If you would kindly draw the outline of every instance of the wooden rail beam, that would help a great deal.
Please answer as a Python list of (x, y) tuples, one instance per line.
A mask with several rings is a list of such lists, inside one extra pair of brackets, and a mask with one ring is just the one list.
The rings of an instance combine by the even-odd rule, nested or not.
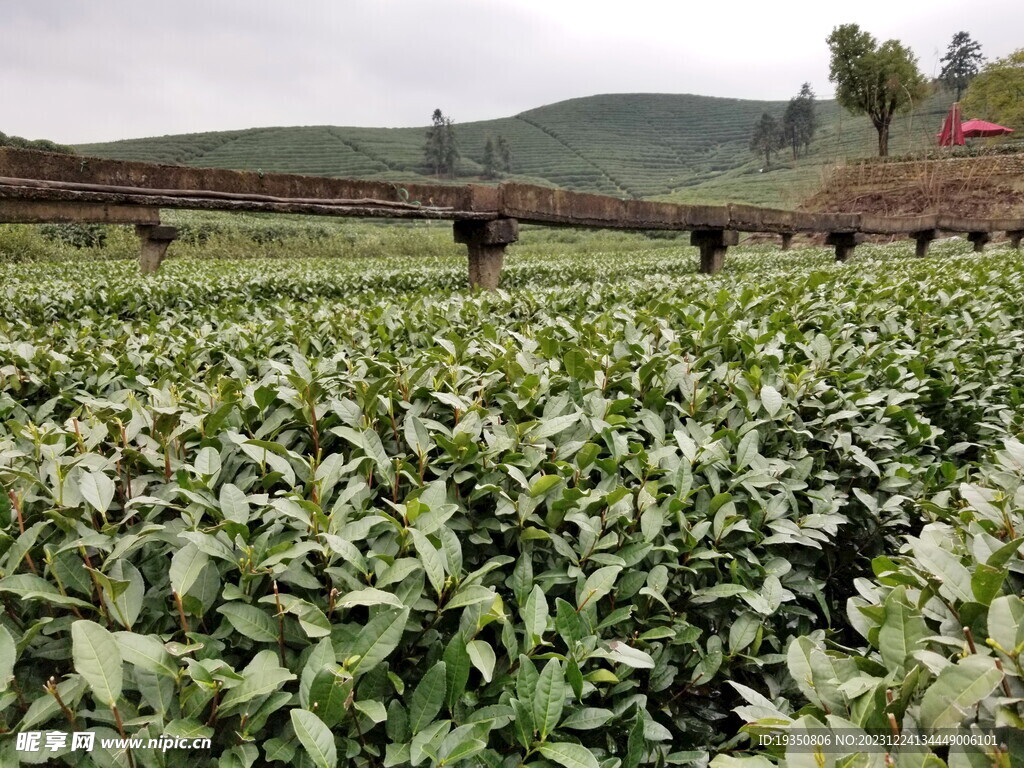
[(76, 185), (72, 187), (46, 187), (6, 184), (0, 178), (0, 199), (19, 199), (44, 202), (93, 203), (110, 205), (236, 212), (259, 212), (310, 215), (391, 218), (436, 219), (447, 220), (469, 218), (486, 220), (498, 217), (497, 209), (476, 211), (442, 207), (401, 205), (389, 202), (364, 199), (311, 201), (313, 198), (298, 198), (290, 202), (277, 202), (266, 200), (264, 196), (240, 197), (182, 195), (172, 190), (154, 190), (140, 187), (131, 192), (88, 188), (94, 185)]
[(977, 218), (971, 218), (943, 215), (938, 217), (937, 224), (937, 228), (946, 232), (955, 233), (987, 232), (993, 229), (989, 220)]
[(95, 203), (43, 201), (0, 198), (0, 223), (77, 223), (100, 224), (160, 224), (159, 208), (144, 206)]
[(859, 231), (866, 234), (896, 235), (907, 234), (914, 239), (915, 233), (938, 229), (939, 217), (935, 214), (915, 216), (902, 216), (898, 217), (861, 214)]
[[(496, 218), (501, 194), (497, 188), (483, 185), (451, 185), (418, 183), (400, 184), (389, 182), (204, 168), (93, 158), (0, 147), (0, 176), (63, 183), (133, 188), (138, 191), (191, 192), (201, 198), (204, 190), (222, 196), (285, 198), (291, 202), (316, 199), (320, 202), (367, 199), (426, 208), (448, 208), (455, 212), (478, 213), (489, 212)], [(281, 201), (265, 200), (267, 206)]]

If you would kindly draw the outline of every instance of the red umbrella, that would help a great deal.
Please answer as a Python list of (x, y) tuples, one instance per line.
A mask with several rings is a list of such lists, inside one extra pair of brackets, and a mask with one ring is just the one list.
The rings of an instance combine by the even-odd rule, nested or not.
[(942, 130), (938, 136), (940, 146), (964, 145), (964, 134), (961, 128), (961, 119), (959, 103), (954, 103), (946, 116)]
[(1013, 129), (979, 119), (973, 119), (962, 123), (961, 128), (963, 132), (963, 136), (971, 138), (978, 137), (990, 137), (1008, 134), (1013, 132)]

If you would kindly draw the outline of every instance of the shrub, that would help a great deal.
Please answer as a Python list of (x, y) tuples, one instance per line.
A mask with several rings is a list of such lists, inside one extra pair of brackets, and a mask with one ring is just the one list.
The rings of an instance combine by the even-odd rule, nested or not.
[(104, 225), (67, 223), (63, 224), (49, 224), (41, 225), (39, 230), (43, 237), (51, 241), (71, 246), (78, 249), (103, 247), (107, 237), (108, 228)]
[[(887, 739), (918, 728), (940, 736), (943, 729), (961, 728), (985, 738), (1000, 737), (996, 745), (889, 749), (897, 759), (928, 766), (1006, 766), (1024, 754), (1024, 552), (1024, 444), (1010, 438), (975, 483), (963, 483), (955, 496), (947, 490), (919, 505), (928, 522), (917, 535), (907, 536), (899, 555), (874, 559), (874, 579), (858, 579), (858, 595), (849, 599), (847, 618), (868, 645), (856, 652), (845, 650), (821, 633), (793, 639), (788, 648), (788, 670), (797, 690), (790, 699), (774, 702), (755, 690), (732, 683), (748, 701), (736, 711), (750, 722), (747, 732), (792, 731), (833, 738), (840, 733), (864, 739), (868, 733)], [(821, 765), (838, 765), (854, 759), (880, 759), (880, 751), (820, 747), (811, 757)], [(742, 760), (716, 760), (712, 766), (759, 766), (759, 757)], [(786, 758), (796, 762), (799, 750), (791, 748)]]
[[(854, 265), (835, 265), (828, 250), (738, 249), (718, 276), (695, 276), (695, 254), (674, 244), (623, 254), (608, 233), (594, 233), (580, 259), (543, 248), (510, 257), (502, 293), (465, 295), (465, 257), (410, 262), (408, 258), (230, 261), (171, 260), (154, 276), (114, 262), (2, 265), (0, 313), (0, 731), (82, 727), (101, 733), (210, 735), (219, 765), (503, 766), (699, 765), (745, 746), (734, 709), (747, 689), (798, 697), (782, 672), (792, 636), (826, 640), (840, 653), (869, 656), (862, 673), (884, 677), (843, 613), (872, 557), (896, 551), (901, 534), (925, 538), (924, 524), (955, 524), (937, 513), (922, 521), (916, 498), (950, 508), (942, 493), (970, 476), (973, 459), (1023, 429), (1021, 258), (1007, 250), (920, 260), (901, 247), (862, 246)], [(447, 228), (378, 230), (379, 246), (422, 235), (420, 248), (453, 248)], [(142, 764), (159, 768), (213, 761), (177, 753)], [(887, 596), (864, 591), (872, 621)], [(118, 248), (131, 231), (114, 228), (104, 252)], [(0, 765), (14, 762), (10, 737), (0, 739)], [(118, 756), (97, 751), (96, 765), (117, 765)], [(43, 755), (73, 765), (76, 755)]]

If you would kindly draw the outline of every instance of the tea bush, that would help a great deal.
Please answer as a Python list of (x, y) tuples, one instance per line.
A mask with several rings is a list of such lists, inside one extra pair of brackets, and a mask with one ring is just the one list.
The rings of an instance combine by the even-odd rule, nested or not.
[[(1024, 444), (1011, 438), (975, 483), (964, 483), (955, 492), (943, 491), (920, 505), (927, 523), (916, 536), (908, 536), (897, 557), (880, 556), (873, 563), (875, 577), (857, 579), (858, 595), (848, 601), (848, 621), (869, 645), (855, 653), (823, 644), (821, 636), (796, 638), (788, 650), (788, 672), (796, 685), (795, 700), (804, 705), (796, 713), (789, 702), (774, 703), (759, 692), (733, 684), (748, 701), (736, 711), (753, 722), (747, 730), (764, 733), (783, 728), (791, 732), (831, 736), (841, 733), (867, 740), (868, 734), (899, 738), (909, 728), (908, 740), (920, 735), (953, 736), (947, 729), (964, 728), (963, 735), (1001, 737), (995, 748), (953, 742), (951, 746), (920, 747), (910, 742), (892, 750), (895, 764), (942, 766), (941, 753), (951, 766), (992, 766), (1008, 768), (1024, 757), (1024, 721), (1020, 704), (1024, 693), (1024, 564)], [(822, 766), (884, 764), (881, 751), (819, 748), (808, 757)], [(722, 758), (716, 764), (751, 767), (763, 764), (760, 758)], [(788, 754), (789, 762), (799, 762), (795, 749)]]
[[(213, 756), (134, 749), (134, 765), (565, 766), (705, 765), (711, 758), (735, 760), (750, 744), (736, 709), (750, 690), (796, 696), (785, 672), (788, 653), (816, 642), (853, 652), (888, 599), (885, 587), (863, 588), (870, 562), (897, 564), (903, 535), (931, 542), (947, 495), (976, 480), (977, 464), (1023, 430), (1024, 273), (1020, 256), (1007, 250), (961, 259), (954, 241), (929, 260), (908, 259), (905, 248), (862, 247), (856, 263), (835, 267), (823, 248), (783, 255), (767, 247), (738, 252), (718, 277), (696, 275), (692, 248), (511, 257), (502, 293), (466, 294), (463, 259), (169, 261), (156, 276), (140, 277), (128, 262), (3, 264), (0, 282), (0, 531), (0, 728), (9, 733), (52, 729), (212, 737)], [(127, 764), (116, 750), (15, 755), (13, 738), (0, 738), (0, 759), (104, 766)], [(914, 611), (909, 584), (890, 602)]]
[(47, 224), (39, 227), (40, 234), (47, 239), (55, 242), (69, 245), (75, 248), (101, 248), (105, 244), (108, 227), (96, 224)]

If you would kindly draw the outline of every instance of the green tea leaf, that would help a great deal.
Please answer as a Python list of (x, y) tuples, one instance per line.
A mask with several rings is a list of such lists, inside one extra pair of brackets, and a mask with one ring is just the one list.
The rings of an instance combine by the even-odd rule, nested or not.
[(529, 488), (529, 495), (534, 498), (541, 497), (550, 491), (562, 482), (562, 478), (556, 475), (546, 475), (539, 478), (532, 483)]
[[(554, 436), (567, 429), (580, 420), (580, 413), (575, 413), (544, 420), (540, 425), (529, 433), (529, 437), (533, 439), (540, 439)], [(533, 494), (531, 489), (531, 495), (541, 495), (539, 494)]]
[(534, 585), (527, 600), (522, 613), (528, 645), (532, 647), (541, 641), (546, 629), (549, 613), (545, 595), (539, 585)]
[(234, 629), (242, 635), (258, 642), (276, 642), (278, 637), (278, 628), (271, 617), (258, 608), (240, 603), (229, 603), (219, 607), (217, 611), (224, 615)]
[(221, 513), (225, 520), (243, 525), (247, 525), (249, 521), (249, 503), (246, 494), (232, 483), (226, 483), (220, 488), (219, 501)]
[(885, 601), (885, 619), (879, 631), (879, 646), (883, 660), (889, 668), (897, 670), (901, 675), (906, 673), (906, 661), (911, 654), (923, 646), (923, 641), (932, 634), (923, 618), (917, 610), (912, 608), (907, 602), (905, 587), (899, 586), (888, 595)]
[(444, 610), (450, 610), (480, 603), (490, 604), (494, 601), (496, 594), (493, 589), (476, 585), (469, 585), (461, 589), (453, 595), (451, 599), (443, 607)]
[(121, 657), (124, 661), (147, 671), (175, 679), (180, 668), (178, 664), (166, 649), (158, 637), (151, 635), (144, 635), (122, 631), (114, 634)]
[(357, 639), (350, 651), (350, 655), (361, 657), (352, 667), (352, 674), (359, 675), (367, 673), (391, 654), (401, 641), (410, 612), (409, 607), (401, 610), (388, 610), (379, 614), (372, 619), (361, 629)]
[(992, 601), (988, 615), (988, 629), (991, 640), (998, 644), (1004, 654), (1014, 656), (1020, 656), (1019, 652), (1015, 653), (1016, 649), (1024, 647), (1024, 600), (1015, 595), (1003, 595)]
[(347, 701), (353, 689), (353, 681), (345, 679), (339, 672), (336, 664), (328, 664), (321, 667), (313, 678), (309, 688), (307, 709), (313, 712), (330, 728), (336, 726), (344, 717), (348, 705)]
[(100, 625), (88, 620), (77, 620), (71, 625), (72, 641), (72, 653), (75, 670), (85, 679), (98, 703), (114, 708), (121, 696), (123, 679), (122, 672), (122, 660), (115, 637)]
[(14, 641), (7, 629), (0, 625), (0, 692), (7, 690), (10, 681), (14, 678), (14, 668), (17, 656)]
[(337, 751), (333, 736), (329, 729), (314, 713), (301, 709), (291, 709), (290, 716), (292, 725), (299, 740), (314, 764), (319, 768), (336, 768), (338, 761)]
[(567, 742), (554, 742), (539, 744), (537, 750), (546, 758), (566, 768), (600, 768), (598, 761), (592, 752), (587, 748), (581, 745)]
[(765, 385), (761, 387), (760, 397), (761, 403), (770, 417), (774, 418), (780, 411), (784, 402), (782, 395), (773, 387), (769, 385)]
[(619, 566), (605, 566), (594, 571), (587, 579), (577, 596), (577, 606), (581, 607), (584, 603), (595, 604), (602, 598), (610, 593), (619, 574), (623, 569)]
[(83, 498), (95, 509), (102, 514), (107, 512), (113, 500), (115, 489), (113, 481), (103, 473), (93, 471), (84, 473), (80, 476), (79, 489)]
[(473, 666), (480, 671), (484, 681), (488, 683), (491, 682), (496, 661), (496, 656), (494, 651), (490, 644), (485, 641), (479, 640), (472, 640), (467, 645), (467, 651)]
[(640, 649), (634, 648), (621, 641), (612, 641), (608, 643), (610, 651), (608, 654), (608, 658), (616, 662), (621, 663), (634, 668), (645, 669), (653, 669), (655, 666), (654, 661), (650, 655)]
[(457, 702), (465, 691), (470, 672), (471, 664), (465, 640), (457, 635), (448, 643), (443, 656), (443, 660), (446, 666), (446, 690), (445, 699), (449, 710), (453, 710)]
[(409, 705), (409, 724), (413, 734), (420, 732), (428, 723), (432, 722), (440, 710), (445, 698), (446, 688), (446, 677), (447, 671), (445, 662), (441, 661), (433, 665), (423, 676), (413, 691)]
[(392, 593), (373, 588), (367, 588), (347, 593), (336, 601), (335, 606), (340, 607), (383, 605), (390, 605), (401, 609), (405, 605)]
[(198, 453), (194, 462), (194, 467), (197, 473), (202, 476), (212, 476), (221, 471), (221, 461), (219, 452), (213, 448), (208, 446), (202, 448)]
[(354, 702), (353, 706), (369, 718), (372, 722), (377, 723), (384, 722), (387, 718), (387, 711), (382, 703), (376, 700), (362, 701)]
[(1003, 674), (995, 665), (995, 659), (973, 655), (962, 659), (957, 663), (942, 670), (935, 681), (926, 691), (920, 705), (920, 723), (923, 728), (948, 728), (960, 725), (970, 714), (969, 709), (993, 692), (1003, 678)]
[(573, 711), (561, 721), (560, 727), (578, 730), (591, 730), (599, 728), (607, 723), (615, 714), (609, 710), (600, 708), (583, 708)]
[(199, 577), (203, 569), (209, 561), (208, 555), (199, 549), (196, 544), (190, 542), (176, 551), (172, 557), (169, 573), (171, 588), (176, 594), (183, 597)]
[(277, 652), (264, 649), (256, 654), (242, 672), (242, 682), (227, 690), (221, 702), (220, 711), (222, 715), (226, 715), (234, 709), (254, 699), (276, 691), (287, 682), (295, 679), (295, 675), (279, 665)]
[(445, 581), (444, 563), (440, 554), (428, 537), (415, 528), (411, 528), (407, 530), (412, 538), (417, 553), (422, 563), (425, 572), (437, 596), (440, 597), (444, 589)]
[(534, 724), (539, 731), (541, 740), (546, 739), (547, 735), (555, 729), (560, 721), (565, 701), (565, 684), (563, 672), (558, 660), (550, 659), (541, 672), (536, 685), (536, 690), (532, 708)]

